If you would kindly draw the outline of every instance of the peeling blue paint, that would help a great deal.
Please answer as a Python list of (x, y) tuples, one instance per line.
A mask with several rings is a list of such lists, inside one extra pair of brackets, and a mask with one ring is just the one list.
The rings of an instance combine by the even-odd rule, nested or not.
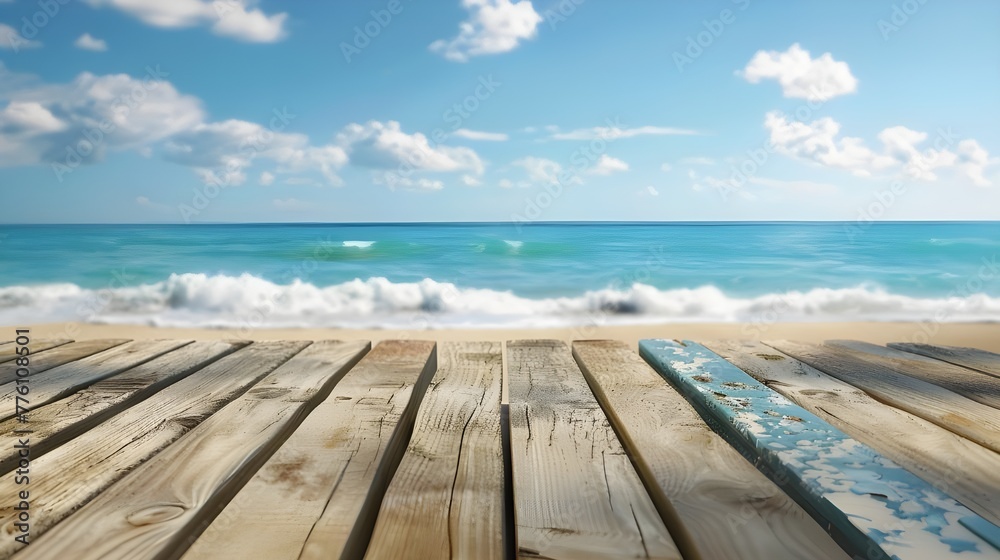
[(780, 395), (703, 346), (687, 341), (682, 345), (666, 340), (641, 340), (639, 346), (641, 356), (688, 399), (711, 426), (785, 490), (853, 552), (868, 558), (940, 559), (942, 554), (960, 554), (962, 558), (1000, 558), (1000, 552), (983, 532), (1000, 530), (919, 478)]

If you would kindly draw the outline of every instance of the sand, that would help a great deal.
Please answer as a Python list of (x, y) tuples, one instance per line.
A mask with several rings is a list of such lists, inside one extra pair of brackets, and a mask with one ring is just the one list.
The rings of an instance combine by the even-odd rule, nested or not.
[[(788, 339), (806, 342), (820, 342), (831, 339), (853, 339), (879, 344), (890, 342), (917, 342), (944, 345), (973, 347), (1000, 353), (1000, 323), (824, 322), (811, 323), (779, 323), (766, 325), (731, 323), (679, 323), (652, 325), (596, 326), (533, 329), (523, 328), (501, 329), (441, 329), (429, 330), (305, 328), (299, 329), (257, 329), (253, 330), (157, 327), (136, 325), (105, 325), (74, 323), (28, 325), (33, 338), (68, 338), (78, 340), (106, 338), (153, 339), (158, 338), (276, 340), (318, 340), (329, 339), (350, 340), (419, 339), (440, 341), (503, 340), (534, 338), (549, 338), (569, 341), (577, 339), (615, 339), (624, 341), (634, 348), (640, 338), (665, 338), (700, 341), (723, 339), (769, 340)], [(22, 326), (0, 327), (0, 340), (13, 340), (15, 328), (26, 328)]]

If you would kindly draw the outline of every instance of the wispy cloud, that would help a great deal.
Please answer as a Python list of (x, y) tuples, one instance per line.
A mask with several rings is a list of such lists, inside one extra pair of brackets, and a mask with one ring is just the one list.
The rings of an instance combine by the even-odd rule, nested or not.
[(550, 138), (556, 140), (590, 140), (597, 139), (612, 140), (647, 135), (699, 135), (698, 131), (671, 127), (651, 126), (643, 126), (631, 128), (622, 128), (614, 126), (596, 127), (574, 130), (567, 132), (553, 132)]
[(461, 128), (451, 133), (457, 137), (473, 140), (486, 141), (506, 141), (509, 139), (509, 135), (505, 133), (498, 133), (472, 130)]

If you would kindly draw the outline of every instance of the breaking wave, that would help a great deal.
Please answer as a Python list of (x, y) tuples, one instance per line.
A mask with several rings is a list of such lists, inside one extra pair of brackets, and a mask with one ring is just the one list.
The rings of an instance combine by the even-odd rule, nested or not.
[(713, 286), (661, 290), (639, 282), (626, 289), (600, 289), (566, 297), (528, 298), (507, 291), (462, 287), (429, 279), (411, 283), (394, 283), (384, 278), (359, 279), (326, 287), (298, 281), (282, 286), (249, 274), (238, 276), (194, 274), (173, 274), (164, 282), (101, 290), (86, 289), (70, 283), (0, 287), (0, 324), (16, 324), (73, 321), (229, 328), (276, 327), (434, 328), (441, 327), (543, 326), (669, 322), (756, 322), (888, 320), (989, 321), (1000, 320), (1000, 298), (979, 294), (923, 298), (891, 293), (870, 285), (839, 289), (817, 289), (741, 297), (732, 296)]

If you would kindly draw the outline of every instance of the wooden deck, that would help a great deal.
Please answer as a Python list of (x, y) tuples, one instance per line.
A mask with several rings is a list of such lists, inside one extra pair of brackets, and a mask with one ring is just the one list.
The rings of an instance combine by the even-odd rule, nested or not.
[(1000, 356), (979, 350), (906, 344), (760, 342), (643, 340), (636, 349), (616, 341), (527, 340), (436, 344), (430, 341), (318, 342), (32, 340), (26, 372), (15, 343), (0, 341), (0, 422), (8, 440), (0, 449), (0, 558), (33, 559), (485, 559), (866, 559), (933, 560), (1000, 557)]

